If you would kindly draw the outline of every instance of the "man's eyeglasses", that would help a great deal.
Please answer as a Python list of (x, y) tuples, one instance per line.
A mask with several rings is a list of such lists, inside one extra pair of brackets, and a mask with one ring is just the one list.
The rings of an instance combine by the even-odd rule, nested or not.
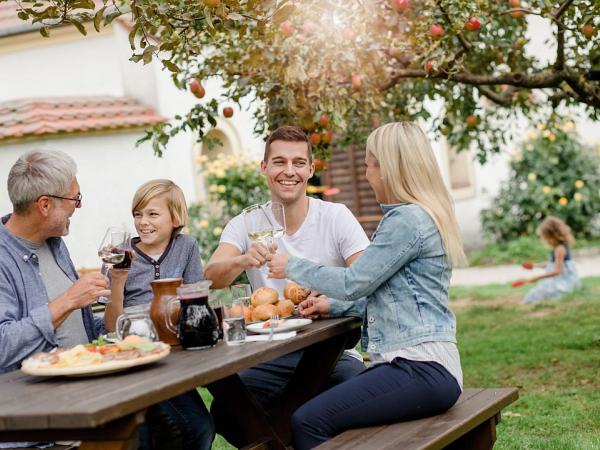
[(59, 196), (47, 194), (46, 196), (48, 197), (73, 201), (75, 202), (75, 207), (78, 208), (81, 206), (82, 200), (82, 194), (78, 193), (76, 197), (72, 198)]

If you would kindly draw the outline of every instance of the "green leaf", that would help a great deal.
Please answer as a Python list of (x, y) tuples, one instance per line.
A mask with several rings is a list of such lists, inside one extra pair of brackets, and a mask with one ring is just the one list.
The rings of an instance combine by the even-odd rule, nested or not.
[(118, 11), (114, 11), (106, 15), (104, 19), (106, 25), (110, 24), (116, 18), (122, 15), (122, 13)]
[(164, 67), (165, 67), (171, 72), (176, 73), (180, 72), (180, 68), (175, 64), (171, 61), (167, 60), (163, 60), (162, 62)]
[(85, 36), (86, 34), (87, 36), (87, 31), (85, 27), (81, 22), (76, 19), (72, 17), (66, 20), (66, 22), (68, 22), (75, 26), (80, 33)]
[(95, 30), (100, 33), (100, 25), (103, 18), (104, 13), (106, 9), (106, 5), (96, 12), (93, 22)]
[(131, 50), (135, 50), (135, 38), (140, 26), (137, 22), (129, 33), (128, 38)]
[(51, 36), (50, 35), (49, 32), (48, 27), (44, 26), (40, 28), (39, 31), (42, 36), (47, 38)]
[(210, 8), (209, 7), (205, 7), (204, 10), (205, 19), (207, 24), (210, 28), (214, 30), (215, 29), (214, 25), (212, 21), (212, 13)]
[(93, 0), (76, 0), (78, 1), (73, 2), (69, 5), (71, 9), (95, 9), (96, 6)]
[(241, 21), (244, 19), (242, 15), (238, 13), (232, 12), (227, 15), (228, 20)]
[(292, 4), (286, 4), (281, 7), (274, 13), (272, 17), (272, 21), (273, 25), (277, 26), (290, 17), (296, 10), (296, 6)]
[(152, 60), (153, 54), (157, 49), (157, 47), (153, 45), (150, 45), (145, 48), (142, 58), (143, 59), (144, 65), (149, 64)]
[(24, 11), (20, 10), (17, 14), (18, 17), (23, 20), (27, 20), (29, 19), (29, 15)]

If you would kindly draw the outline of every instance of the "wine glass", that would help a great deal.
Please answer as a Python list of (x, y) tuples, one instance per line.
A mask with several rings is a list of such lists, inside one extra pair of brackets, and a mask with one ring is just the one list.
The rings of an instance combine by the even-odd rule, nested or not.
[[(109, 227), (106, 232), (102, 240), (98, 251), (98, 255), (103, 262), (101, 272), (103, 275), (107, 275), (110, 269), (116, 265), (125, 263), (126, 256), (129, 260), (129, 266), (131, 263), (130, 233), (118, 227)], [(98, 298), (98, 303), (105, 304), (109, 302), (109, 298), (103, 296)]]
[(273, 227), (272, 240), (280, 238), (284, 236), (286, 230), (285, 213), (284, 207), (282, 203), (269, 201), (271, 202), (264, 203), (263, 207)]
[[(243, 217), (248, 237), (251, 241), (264, 244), (268, 249), (273, 240), (274, 228), (272, 221), (269, 217), (265, 208), (264, 205), (256, 204), (248, 207), (243, 210)], [(264, 266), (259, 269), (265, 273), (268, 273), (268, 268)]]

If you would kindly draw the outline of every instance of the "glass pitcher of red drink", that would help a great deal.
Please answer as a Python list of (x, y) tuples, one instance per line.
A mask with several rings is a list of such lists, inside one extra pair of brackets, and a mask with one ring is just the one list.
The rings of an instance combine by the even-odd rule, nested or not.
[[(181, 344), (184, 349), (191, 350), (208, 348), (213, 347), (217, 343), (219, 336), (219, 328), (217, 316), (209, 304), (208, 300), (209, 288), (213, 281), (207, 280), (195, 283), (182, 285), (177, 288), (177, 297), (169, 299), (167, 306), (167, 314), (168, 326), (171, 331), (176, 332)], [(171, 320), (171, 309), (177, 306), (175, 302), (180, 302), (180, 308), (177, 326)]]

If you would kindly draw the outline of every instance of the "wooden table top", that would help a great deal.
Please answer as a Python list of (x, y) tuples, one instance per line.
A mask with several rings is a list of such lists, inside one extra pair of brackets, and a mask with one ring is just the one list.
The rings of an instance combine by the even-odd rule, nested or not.
[(18, 371), (0, 375), (0, 431), (25, 430), (93, 428), (132, 413), (199, 386), (205, 385), (266, 361), (309, 346), (360, 327), (360, 321), (352, 318), (316, 320), (292, 339), (280, 341), (260, 342), (250, 342), (240, 346), (228, 346), (221, 341), (214, 349), (186, 351), (174, 346), (170, 355), (157, 363), (124, 372), (95, 377), (74, 378), (58, 377), (47, 378), (30, 376)]

